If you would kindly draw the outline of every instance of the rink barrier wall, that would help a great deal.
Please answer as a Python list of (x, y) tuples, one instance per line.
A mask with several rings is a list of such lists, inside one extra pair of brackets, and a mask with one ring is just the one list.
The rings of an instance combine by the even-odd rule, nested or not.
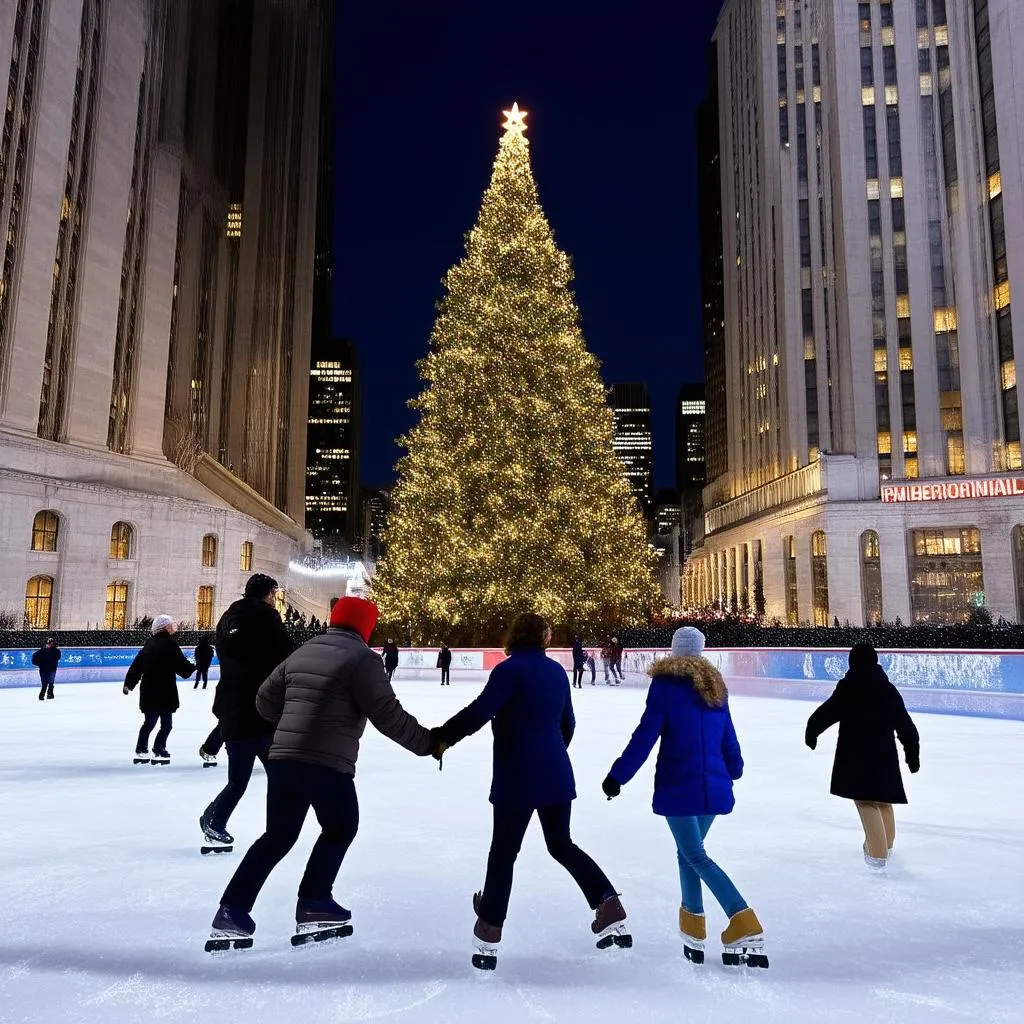
[[(1024, 652), (1013, 650), (928, 650), (880, 650), (880, 662), (912, 711), (1024, 720)], [(825, 700), (847, 668), (846, 648), (725, 648), (708, 650), (705, 655), (721, 670), (732, 694), (816, 701)], [(138, 648), (115, 647), (111, 648), (64, 648), (57, 676), (58, 685), (85, 682), (121, 683)], [(0, 688), (37, 687), (40, 679), (31, 659), (34, 649), (0, 650)], [(506, 656), (501, 649), (453, 649), (452, 680), (464, 679), (490, 670)], [(401, 650), (396, 679), (437, 680), (437, 648)], [(669, 653), (663, 649), (636, 649), (623, 654), (623, 686), (647, 687), (647, 669), (652, 661)], [(548, 653), (571, 671), (572, 657), (568, 649), (553, 649)], [(604, 685), (604, 670), (600, 657), (595, 657), (596, 684)], [(220, 677), (216, 661), (209, 672), (211, 682)], [(586, 668), (584, 682), (589, 686), (590, 674)], [(193, 648), (183, 648), (190, 658)]]

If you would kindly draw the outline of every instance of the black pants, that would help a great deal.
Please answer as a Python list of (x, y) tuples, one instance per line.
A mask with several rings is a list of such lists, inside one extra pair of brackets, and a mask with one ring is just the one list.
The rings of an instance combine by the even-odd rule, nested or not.
[(54, 692), (55, 672), (50, 672), (46, 673), (40, 672), (41, 687), (39, 695), (39, 699), (49, 698), (53, 698)]
[(219, 722), (211, 731), (207, 738), (202, 745), (202, 749), (210, 755), (215, 756), (219, 753), (224, 742), (222, 737)]
[(572, 682), (573, 686), (581, 688), (584, 674), (584, 666), (574, 666), (573, 671), (573, 678)]
[[(486, 923), (499, 927), (503, 925), (506, 916), (512, 885), (514, 865), (534, 809), (495, 805), (493, 810), (494, 816), (493, 833), (479, 915)], [(614, 893), (613, 887), (601, 869), (587, 854), (574, 844), (570, 836), (571, 803), (567, 802), (537, 809), (547, 848), (552, 857), (570, 873), (584, 894), (590, 907), (596, 909), (603, 900)]]
[(391, 681), (394, 674), (398, 666), (386, 666), (385, 667), (387, 675), (389, 681)]
[(596, 669), (595, 664), (592, 660), (590, 663), (589, 661), (590, 675), (590, 680), (592, 684), (595, 684), (596, 676)]
[(144, 753), (148, 752), (150, 735), (158, 720), (160, 724), (153, 746), (154, 752), (166, 752), (166, 743), (172, 727), (173, 712), (166, 711), (164, 712), (150, 712), (144, 713), (144, 722), (139, 732), (136, 749), (136, 753)]
[(198, 689), (200, 681), (202, 681), (204, 691), (207, 688), (209, 667), (203, 668), (197, 667), (195, 679), (194, 689)]
[(214, 799), (207, 808), (204, 815), (209, 818), (211, 825), (219, 831), (224, 831), (230, 817), (246, 790), (250, 780), (255, 761), (258, 757), (266, 769), (272, 739), (271, 735), (226, 741), (228, 760), (228, 780), (226, 786)]
[(450, 667), (441, 667), (441, 685), (450, 685)]
[(312, 807), (322, 830), (311, 852), (298, 891), (299, 898), (331, 899), (334, 881), (358, 828), (358, 806), (353, 777), (322, 766), (287, 760), (268, 761), (267, 820), (266, 831), (248, 851), (221, 897), (222, 904), (250, 912), (262, 887), (273, 869), (289, 852), (299, 837), (307, 812)]

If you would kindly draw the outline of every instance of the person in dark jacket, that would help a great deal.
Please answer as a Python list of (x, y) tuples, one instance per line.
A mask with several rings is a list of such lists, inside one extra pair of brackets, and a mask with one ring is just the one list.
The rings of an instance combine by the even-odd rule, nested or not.
[(849, 653), (849, 670), (837, 684), (833, 694), (809, 717), (804, 738), (807, 746), (814, 750), (820, 734), (838, 722), (839, 730), (831, 782), (831, 794), (855, 801), (865, 835), (863, 849), (866, 862), (873, 869), (884, 870), (895, 840), (894, 804), (905, 804), (907, 800), (901, 775), (894, 732), (902, 745), (909, 772), (915, 773), (920, 769), (919, 734), (906, 709), (902, 696), (879, 665), (877, 651), (867, 643), (857, 643)]
[(208, 674), (214, 655), (214, 649), (207, 635), (204, 634), (195, 647), (193, 657), (196, 667), (196, 674), (194, 686), (194, 690), (198, 688), (201, 681), (204, 691), (208, 686)]
[(47, 640), (45, 645), (34, 653), (32, 657), (32, 663), (38, 667), (41, 684), (38, 700), (50, 699), (54, 698), (54, 685), (57, 667), (62, 653), (52, 637)]
[(452, 653), (447, 644), (442, 644), (438, 655), (437, 666), (441, 671), (441, 685), (450, 685), (450, 668), (452, 660)]
[(717, 669), (703, 657), (704, 635), (694, 627), (682, 627), (672, 637), (672, 656), (655, 661), (649, 669), (652, 679), (643, 716), (627, 747), (613, 765), (602, 787), (609, 800), (619, 795), (621, 787), (632, 779), (660, 740), (654, 784), (653, 813), (664, 816), (676, 842), (682, 898), (678, 921), (687, 959), (702, 964), (706, 937), (702, 882), (709, 888), (729, 918), (729, 925), (721, 935), (726, 964), (747, 963), (767, 967), (760, 921), (723, 870), (705, 853), (704, 840), (716, 817), (734, 810), (733, 782), (741, 777), (744, 763), (729, 710), (725, 683)]
[(582, 640), (578, 635), (574, 637), (572, 648), (573, 674), (572, 681), (572, 685), (578, 688), (582, 688), (584, 669), (586, 662), (586, 657), (583, 646)]
[(266, 878), (297, 841), (308, 811), (312, 806), (322, 831), (312, 850), (298, 890), (296, 921), (299, 934), (332, 929), (332, 934), (349, 934), (352, 914), (332, 899), (333, 885), (347, 851), (356, 834), (359, 818), (354, 778), (360, 740), (368, 720), (387, 737), (420, 757), (437, 753), (437, 738), (401, 707), (379, 658), (367, 645), (378, 617), (377, 605), (360, 597), (344, 597), (333, 604), (328, 631), (307, 641), (272, 672), (256, 693), (256, 707), (262, 717), (276, 725), (267, 767), (268, 786), (266, 830), (247, 853), (225, 889), (213, 925), (213, 940), (245, 938), (256, 930), (250, 913)]
[(176, 677), (187, 678), (195, 671), (195, 666), (185, 657), (173, 635), (178, 628), (172, 616), (161, 614), (154, 619), (151, 629), (151, 636), (133, 660), (126, 674), (123, 691), (126, 696), (140, 683), (140, 709), (144, 717), (144, 722), (139, 732), (134, 763), (141, 764), (149, 763), (149, 738), (158, 720), (160, 727), (154, 740), (152, 760), (154, 764), (169, 764), (170, 756), (166, 748), (167, 740), (172, 727), (173, 715), (180, 705)]
[(613, 681), (618, 685), (623, 679), (621, 664), (624, 651), (623, 646), (617, 637), (612, 637), (609, 647), (610, 665)]
[[(256, 695), (263, 682), (292, 652), (293, 646), (275, 605), (278, 582), (267, 574), (255, 573), (246, 583), (243, 597), (230, 605), (218, 622), (215, 639), (221, 672), (212, 709), (218, 720), (219, 734), (228, 752), (228, 782), (200, 816), (200, 826), (206, 838), (213, 843), (232, 844), (234, 838), (226, 831), (230, 817), (247, 788), (257, 757), (265, 767), (274, 727), (257, 712)], [(200, 752), (212, 753), (205, 742)]]
[(396, 643), (389, 638), (382, 647), (382, 658), (388, 681), (391, 681), (399, 663), (399, 649)]
[(585, 662), (590, 672), (590, 679), (591, 685), (596, 685), (596, 664), (593, 652), (587, 650)]
[(529, 822), (537, 812), (549, 854), (570, 873), (596, 914), (591, 927), (600, 948), (631, 945), (626, 916), (615, 889), (599, 866), (570, 839), (571, 802), (576, 798), (574, 775), (567, 749), (576, 727), (566, 669), (544, 654), (552, 633), (542, 616), (530, 613), (518, 616), (511, 626), (506, 645), (508, 658), (493, 669), (481, 694), (440, 728), (443, 745), (449, 748), (491, 722), (494, 738), (492, 783), (489, 800), (493, 805), (493, 832), (484, 887), (472, 897), (477, 919), (473, 934), (480, 957), (474, 957), (474, 967), (493, 968), (511, 893), (514, 866)]

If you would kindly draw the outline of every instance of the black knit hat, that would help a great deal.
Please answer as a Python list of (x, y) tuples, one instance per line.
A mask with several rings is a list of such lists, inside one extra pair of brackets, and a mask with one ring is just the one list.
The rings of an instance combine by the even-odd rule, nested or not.
[(879, 664), (877, 653), (873, 646), (864, 642), (859, 642), (854, 645), (849, 654), (849, 665), (851, 669), (855, 669), (868, 668)]
[(244, 593), (244, 597), (260, 600), (264, 599), (267, 595), (278, 588), (278, 582), (273, 578), (265, 574), (260, 573), (256, 573), (248, 579), (245, 586)]

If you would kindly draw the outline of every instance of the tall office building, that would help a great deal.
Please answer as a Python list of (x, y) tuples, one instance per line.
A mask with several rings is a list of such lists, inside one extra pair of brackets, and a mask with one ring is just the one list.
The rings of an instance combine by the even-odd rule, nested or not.
[(320, 543), (324, 555), (341, 555), (358, 532), (359, 516), (360, 385), (356, 349), (348, 339), (337, 339), (328, 345), (316, 347), (310, 373), (306, 499), (306, 527)]
[(613, 447), (625, 468), (625, 474), (642, 509), (646, 513), (651, 503), (653, 483), (653, 454), (651, 409), (648, 388), (644, 383), (618, 383), (611, 386), (611, 402), (613, 413)]
[(706, 406), (704, 384), (683, 384), (678, 394), (676, 404), (676, 467), (677, 487), (682, 492), (702, 489), (706, 482), (707, 470), (706, 441)]
[(0, 607), (24, 610), (27, 623), (39, 628), (123, 625), (142, 615), (166, 612), (206, 627), (237, 594), (255, 567), (286, 581), (290, 559), (304, 544), (305, 445), (320, 103), (324, 0), (10, 0), (0, 5), (0, 56), (6, 113), (0, 149), (0, 218), (4, 249), (0, 269)]
[(381, 558), (386, 551), (384, 536), (387, 526), (387, 521), (390, 510), (391, 490), (385, 487), (367, 486), (361, 488), (360, 498), (362, 525), (359, 541), (365, 561), (373, 564)]
[(767, 613), (790, 622), (960, 621), (982, 602), (996, 615), (1024, 618), (1024, 498), (1013, 294), (1024, 294), (1024, 167), (1016, 156), (1024, 145), (1024, 71), (1013, 55), (1024, 47), (1024, 6), (1015, 0), (880, 2), (726, 0), (716, 31), (722, 185), (728, 470), (707, 485), (704, 548), (687, 573), (687, 601), (746, 604), (760, 579)]

